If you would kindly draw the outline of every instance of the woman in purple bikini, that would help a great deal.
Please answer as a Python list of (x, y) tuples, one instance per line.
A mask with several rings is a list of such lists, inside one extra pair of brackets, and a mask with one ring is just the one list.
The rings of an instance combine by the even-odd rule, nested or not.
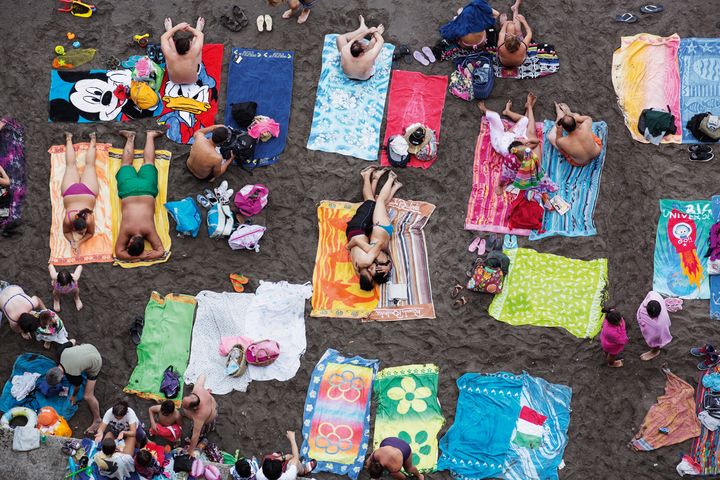
[(406, 480), (406, 475), (401, 472), (404, 469), (407, 474), (414, 477), (418, 480), (424, 480), (424, 477), (412, 463), (412, 450), (409, 444), (401, 439), (396, 437), (388, 437), (381, 442), (379, 447), (374, 451), (367, 460), (365, 466), (372, 479), (380, 479), (386, 470), (395, 480)]
[(96, 152), (96, 138), (95, 133), (90, 133), (90, 144), (87, 152), (84, 171), (81, 178), (79, 174), (76, 162), (76, 155), (72, 141), (72, 134), (66, 131), (66, 167), (61, 186), (65, 212), (63, 220), (63, 234), (70, 243), (74, 254), (78, 251), (80, 244), (91, 238), (95, 231), (95, 221), (93, 213), (99, 188), (95, 166)]

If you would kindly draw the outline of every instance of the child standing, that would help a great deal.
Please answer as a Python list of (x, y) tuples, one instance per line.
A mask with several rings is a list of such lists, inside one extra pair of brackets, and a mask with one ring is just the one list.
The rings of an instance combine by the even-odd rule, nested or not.
[[(296, 13), (301, 10), (302, 10), (298, 19), (298, 23), (301, 24), (305, 23), (312, 9), (318, 0), (287, 0), (288, 5), (289, 9), (282, 14), (282, 19), (289, 19)], [(268, 4), (273, 7), (278, 6), (285, 2), (286, 0), (268, 0)]]
[(675, 312), (682, 309), (682, 300), (671, 298), (666, 299), (656, 292), (651, 290), (647, 295), (638, 309), (637, 314), (637, 319), (640, 329), (647, 344), (652, 349), (642, 354), (640, 358), (644, 361), (652, 360), (660, 354), (662, 348), (671, 342), (672, 336), (670, 332), (671, 320), (668, 312)]
[(77, 311), (82, 309), (83, 305), (79, 295), (79, 287), (78, 282), (82, 273), (83, 267), (78, 265), (73, 273), (65, 270), (57, 271), (53, 264), (49, 264), (48, 268), (51, 278), (51, 283), (53, 294), (53, 307), (55, 311), (59, 312), (61, 308), (60, 299), (61, 295), (73, 295)]
[(623, 351), (625, 346), (628, 342), (625, 320), (619, 312), (613, 308), (608, 309), (603, 309), (605, 315), (600, 336), (601, 346), (606, 355), (607, 366), (613, 368), (619, 368), (623, 366), (623, 360), (616, 357)]

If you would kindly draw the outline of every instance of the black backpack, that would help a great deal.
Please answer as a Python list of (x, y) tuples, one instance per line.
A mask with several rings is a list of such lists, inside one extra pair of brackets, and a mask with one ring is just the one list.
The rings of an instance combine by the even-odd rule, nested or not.
[(669, 105), (667, 107), (667, 111), (652, 108), (644, 109), (641, 113), (638, 122), (638, 131), (644, 136), (646, 129), (649, 130), (650, 135), (655, 137), (665, 132), (665, 135), (671, 134), (675, 134), (677, 130), (675, 123), (675, 118), (672, 114)]
[(686, 124), (686, 127), (697, 140), (701, 142), (714, 142), (716, 141), (703, 133), (699, 128), (701, 123), (704, 118), (710, 115), (710, 112), (705, 112), (694, 115)]

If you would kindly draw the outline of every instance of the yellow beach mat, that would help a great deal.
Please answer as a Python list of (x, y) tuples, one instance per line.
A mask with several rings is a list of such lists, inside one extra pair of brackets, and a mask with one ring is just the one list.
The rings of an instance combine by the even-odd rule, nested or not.
[(378, 306), (379, 298), (378, 288), (368, 292), (360, 289), (358, 277), (355, 273), (346, 248), (347, 240), (345, 230), (348, 222), (352, 217), (360, 204), (344, 202), (322, 201), (318, 207), (319, 239), (313, 278), (313, 291), (311, 316), (320, 317), (353, 318), (361, 319), (366, 317)]
[[(171, 152), (166, 150), (155, 150), (155, 165), (158, 171), (158, 194), (156, 198), (155, 213), (155, 228), (167, 253), (165, 257), (155, 260), (149, 261), (131, 262), (115, 260), (115, 264), (125, 268), (136, 268), (166, 262), (170, 257), (171, 240), (168, 213), (164, 206), (167, 200), (168, 178), (171, 156)], [(121, 166), (123, 150), (118, 148), (109, 148), (110, 195), (112, 210), (112, 237), (113, 253), (118, 236), (122, 215), (121, 203), (118, 193), (116, 175)], [(134, 150), (134, 156), (133, 165), (136, 170), (140, 168), (144, 162), (142, 150)], [(151, 248), (146, 241), (146, 249)]]
[[(98, 143), (96, 147), (96, 158), (95, 165), (99, 187), (99, 192), (93, 214), (95, 221), (95, 233), (90, 239), (82, 243), (77, 254), (73, 254), (70, 244), (63, 234), (63, 218), (65, 214), (61, 188), (62, 180), (65, 173), (65, 145), (53, 145), (48, 151), (51, 157), (50, 192), (52, 208), (52, 221), (50, 233), (50, 263), (60, 266), (94, 263), (113, 262), (112, 224), (110, 183), (109, 178), (109, 154), (110, 144)], [(89, 143), (75, 144), (78, 169), (81, 176), (85, 169), (85, 162)]]

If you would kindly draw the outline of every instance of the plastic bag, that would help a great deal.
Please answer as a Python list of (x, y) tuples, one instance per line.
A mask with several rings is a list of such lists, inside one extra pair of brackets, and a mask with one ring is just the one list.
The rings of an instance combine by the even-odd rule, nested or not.
[(165, 207), (176, 222), (176, 229), (179, 235), (197, 237), (202, 221), (200, 212), (194, 200), (190, 196), (180, 200), (166, 203)]

